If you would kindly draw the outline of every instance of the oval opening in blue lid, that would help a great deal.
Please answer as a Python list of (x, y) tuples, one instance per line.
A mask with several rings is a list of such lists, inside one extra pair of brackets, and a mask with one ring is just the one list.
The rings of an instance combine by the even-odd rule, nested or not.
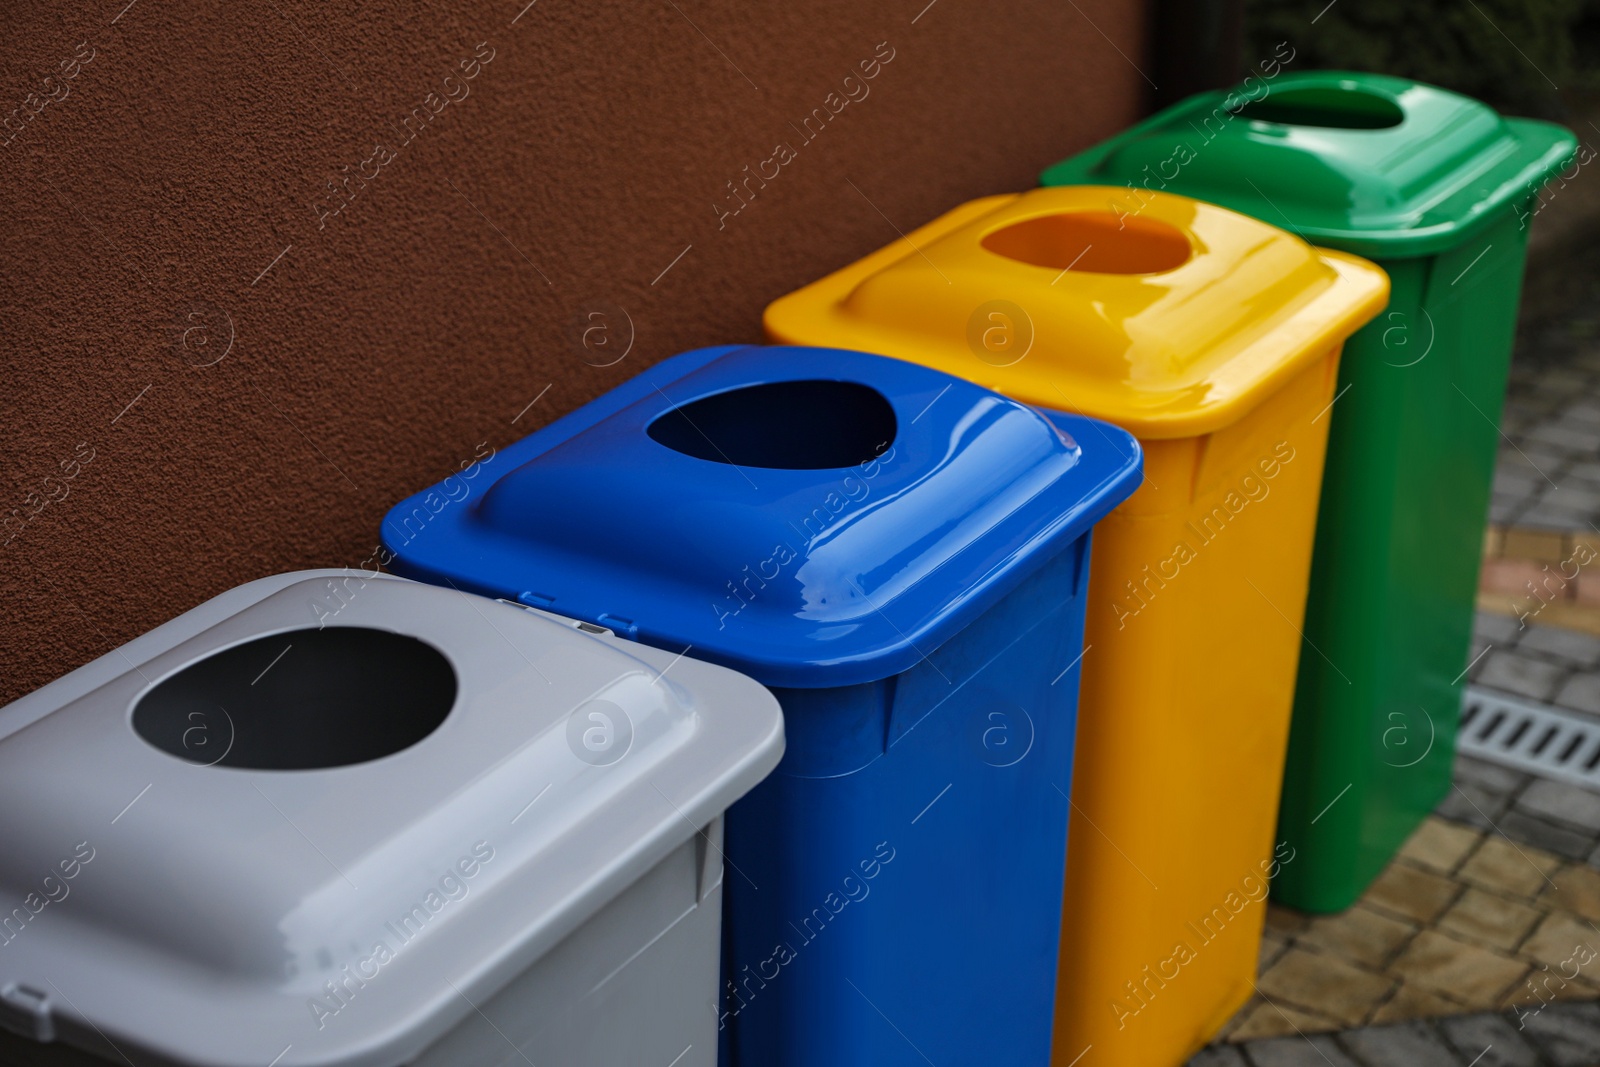
[(647, 434), (656, 442), (690, 457), (742, 467), (796, 470), (841, 469), (857, 466), (877, 458), (892, 444), (898, 427), (893, 407), (880, 391), (852, 381), (811, 379), (778, 381), (742, 387), (706, 396), (664, 412), (647, 426)]
[(663, 648), (739, 669), (767, 685), (814, 688), (881, 680), (909, 668), (1059, 554), (1139, 485), (1140, 447), (1124, 431), (1074, 416), (1049, 417), (968, 381), (914, 364), (855, 351), (797, 346), (726, 347), (676, 355), (497, 454), (492, 481), (453, 501), (437, 486), (396, 505), (383, 525), (396, 570), (443, 585), (514, 599)]

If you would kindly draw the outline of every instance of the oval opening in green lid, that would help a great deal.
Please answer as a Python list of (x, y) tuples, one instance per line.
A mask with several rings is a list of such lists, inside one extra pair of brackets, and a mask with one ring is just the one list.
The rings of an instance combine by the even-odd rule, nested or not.
[(1276, 124), (1359, 130), (1383, 129), (1398, 126), (1405, 118), (1404, 112), (1395, 101), (1385, 96), (1358, 88), (1357, 87), (1304, 87), (1283, 89), (1249, 103), (1237, 113), (1239, 117)]

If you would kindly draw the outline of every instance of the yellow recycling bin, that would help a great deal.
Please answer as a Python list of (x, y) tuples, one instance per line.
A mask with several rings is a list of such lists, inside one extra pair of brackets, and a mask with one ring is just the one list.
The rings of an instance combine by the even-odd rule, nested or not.
[(1209, 1038), (1251, 995), (1269, 879), (1295, 855), (1273, 841), (1322, 469), (1339, 354), (1344, 340), (1385, 306), (1389, 280), (1379, 268), (1354, 256), (1315, 248), (1261, 221), (1184, 197), (1114, 188), (1070, 187), (991, 197), (966, 204), (864, 259), (774, 302), (764, 316), (774, 341), (861, 349), (903, 358), (954, 373), (1033, 405), (1100, 417), (1134, 432), (1145, 451), (1145, 485), (1097, 527), (1092, 558), (1056, 1007), (1054, 1062), (1065, 1067), (1092, 1045), (1094, 1067), (1178, 1065)]

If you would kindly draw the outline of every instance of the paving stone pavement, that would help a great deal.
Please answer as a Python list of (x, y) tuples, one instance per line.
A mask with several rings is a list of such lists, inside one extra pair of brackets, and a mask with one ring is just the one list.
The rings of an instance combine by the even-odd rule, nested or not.
[(1600, 1001), (1600, 869), (1480, 828), (1434, 816), (1426, 821), (1355, 906), (1340, 914), (1312, 916), (1271, 904), (1259, 959), (1258, 996), (1222, 1031), (1221, 1040), (1234, 1044), (1377, 1027), (1430, 1017), (1513, 1010), (1530, 1016), (1554, 1002)]
[(1576, 631), (1582, 634), (1600, 635), (1600, 534), (1587, 530), (1553, 530), (1528, 527), (1492, 525), (1487, 529), (1477, 602), (1480, 609), (1544, 627), (1548, 635)]
[(1560, 530), (1590, 530), (1600, 523), (1600, 345), (1592, 340), (1596, 327), (1592, 317), (1568, 325), (1585, 336), (1554, 359), (1524, 359), (1522, 350), (1512, 368), (1500, 426), (1504, 435), (1496, 471), (1490, 513), (1491, 523)]
[(1237, 1045), (1213, 1045), (1190, 1060), (1189, 1067), (1594, 1067), (1600, 1063), (1600, 1003), (1555, 1003), (1535, 1014), (1481, 1013), (1360, 1028), (1333, 1034), (1297, 1035), (1264, 1039)]
[[(1270, 906), (1257, 981), (1261, 992), (1192, 1063), (1204, 1067), (1272, 1067), (1304, 1064), (1337, 1067), (1449, 1067), (1505, 1065), (1600, 1067), (1600, 794), (1461, 755), (1456, 762), (1454, 789), (1353, 909), (1339, 915), (1315, 917)], [(1478, 613), (1472, 650), (1474, 683), (1534, 700), (1553, 701), (1600, 724), (1600, 706), (1576, 694), (1600, 690), (1600, 638), (1492, 613)]]
[[(1454, 789), (1436, 811), (1443, 818), (1499, 833), (1520, 844), (1529, 845), (1600, 868), (1600, 795), (1571, 784), (1536, 779), (1531, 775), (1466, 757), (1457, 757)], [(1524, 625), (1512, 617), (1480, 612), (1476, 619), (1469, 678), (1474, 684), (1557, 706), (1600, 724), (1600, 637), (1536, 623)]]
[[(1201, 1067), (1600, 1067), (1600, 794), (1466, 757), (1457, 758), (1454, 789), (1357, 905), (1341, 915), (1313, 917), (1271, 905), (1260, 958), (1258, 995), (1189, 1066)], [(1530, 274), (1504, 412), (1485, 556), (1469, 675), (1472, 682), (1600, 721), (1600, 271), (1588, 256)]]

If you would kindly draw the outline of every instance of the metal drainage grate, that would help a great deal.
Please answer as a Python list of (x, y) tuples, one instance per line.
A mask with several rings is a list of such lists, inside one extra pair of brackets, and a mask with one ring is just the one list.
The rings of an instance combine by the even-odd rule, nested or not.
[(1600, 721), (1474, 686), (1468, 686), (1463, 701), (1457, 747), (1462, 753), (1548, 779), (1563, 781), (1600, 791)]

